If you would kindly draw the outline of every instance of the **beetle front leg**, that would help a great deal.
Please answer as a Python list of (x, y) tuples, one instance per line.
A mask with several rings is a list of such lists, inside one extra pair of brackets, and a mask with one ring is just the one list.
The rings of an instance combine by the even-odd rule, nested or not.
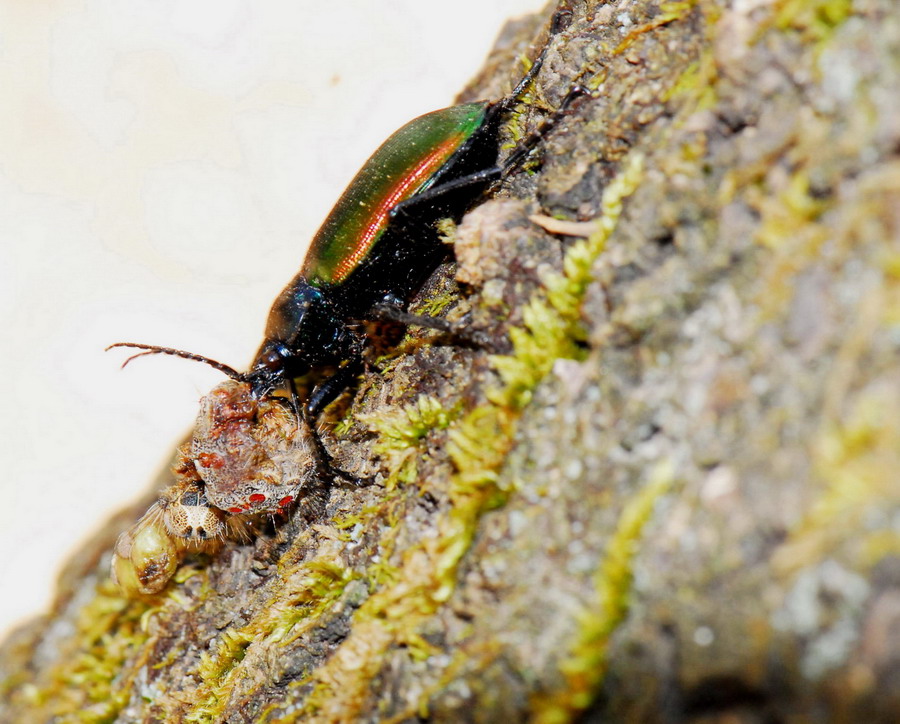
[(354, 379), (362, 372), (363, 366), (362, 357), (360, 356), (352, 359), (337, 369), (335, 373), (318, 384), (311, 392), (303, 411), (312, 419), (320, 413), (346, 389), (351, 386)]
[[(337, 479), (354, 487), (364, 485), (367, 481), (354, 476), (335, 465), (332, 457), (325, 447), (315, 424), (315, 416), (348, 387), (351, 380), (360, 373), (362, 366), (361, 358), (357, 358), (342, 367), (333, 375), (314, 388), (306, 405), (297, 407), (299, 424), (303, 426), (303, 434), (311, 442), (313, 459), (312, 474), (317, 481)], [(292, 378), (289, 383), (292, 396), (296, 395), (295, 385)]]

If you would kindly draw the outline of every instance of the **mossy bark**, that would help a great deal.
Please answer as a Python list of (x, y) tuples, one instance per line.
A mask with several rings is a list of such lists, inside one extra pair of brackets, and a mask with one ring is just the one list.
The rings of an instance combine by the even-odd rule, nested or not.
[[(505, 354), (492, 355), (413, 332), (331, 410), (326, 442), (342, 467), (377, 481), (365, 487), (333, 489), (326, 515), (314, 526), (297, 519), (207, 560), (190, 560), (163, 594), (143, 602), (120, 598), (107, 575), (114, 535), (138, 514), (124, 513), (67, 567), (53, 612), (11, 636), (0, 653), (1, 721), (682, 721), (895, 721), (900, 703), (900, 31), (894, 0), (801, 0), (637, 2), (574, 2), (572, 23), (555, 41), (530, 103), (540, 110), (557, 107), (575, 79), (593, 88), (547, 138), (539, 158), (466, 217), (453, 233), (460, 265), (441, 268), (418, 300), (419, 310), (442, 308), (492, 336)], [(466, 98), (499, 97), (521, 70), (515, 59), (537, 35), (545, 16), (511, 26)], [(550, 216), (582, 223), (556, 235)], [(524, 112), (510, 132), (536, 120)]]

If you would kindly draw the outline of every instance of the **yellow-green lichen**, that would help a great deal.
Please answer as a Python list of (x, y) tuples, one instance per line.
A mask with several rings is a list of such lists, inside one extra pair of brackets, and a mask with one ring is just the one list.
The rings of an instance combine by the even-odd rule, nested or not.
[(652, 471), (647, 482), (623, 507), (616, 529), (607, 545), (605, 557), (595, 577), (597, 600), (595, 607), (582, 613), (579, 634), (560, 667), (564, 682), (562, 686), (547, 694), (533, 699), (532, 721), (538, 724), (565, 724), (572, 721), (592, 703), (605, 676), (609, 638), (627, 614), (633, 577), (633, 560), (637, 552), (644, 527), (651, 517), (657, 500), (671, 488), (675, 469), (670, 461), (661, 461)]

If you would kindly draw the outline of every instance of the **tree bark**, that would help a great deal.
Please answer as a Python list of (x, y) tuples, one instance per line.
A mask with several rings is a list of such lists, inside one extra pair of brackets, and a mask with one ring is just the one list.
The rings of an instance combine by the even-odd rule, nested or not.
[[(574, 2), (572, 22), (554, 41), (529, 105), (510, 125), (515, 138), (561, 102), (576, 81), (595, 91), (577, 99), (528, 163), (450, 231), (458, 264), (442, 266), (416, 300), (414, 312), (444, 311), (495, 340), (501, 355), (414, 330), (326, 414), (325, 441), (341, 468), (374, 481), (362, 487), (335, 486), (322, 519), (309, 526), (300, 516), (209, 558), (188, 560), (165, 591), (147, 600), (123, 599), (108, 578), (114, 536), (140, 513), (127, 510), (69, 564), (51, 613), (15, 633), (0, 650), (3, 722), (72, 721), (418, 721), (895, 721), (900, 707), (900, 126), (900, 21), (893, 0), (791, 0), (748, 2)], [(546, 14), (508, 27), (486, 68), (461, 99), (501, 96), (522, 72), (518, 54), (538, 44)]]

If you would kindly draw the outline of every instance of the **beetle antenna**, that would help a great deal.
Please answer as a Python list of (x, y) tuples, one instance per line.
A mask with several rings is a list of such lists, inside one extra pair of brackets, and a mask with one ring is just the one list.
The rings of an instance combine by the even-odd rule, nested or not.
[(245, 381), (245, 376), (229, 366), (207, 357), (197, 354), (173, 348), (137, 343), (116, 343), (107, 347), (105, 351), (121, 347), (146, 350), (129, 357), (122, 364), (123, 368), (136, 358), (156, 354), (166, 354), (204, 363), (221, 372), (232, 379), (239, 381)]

